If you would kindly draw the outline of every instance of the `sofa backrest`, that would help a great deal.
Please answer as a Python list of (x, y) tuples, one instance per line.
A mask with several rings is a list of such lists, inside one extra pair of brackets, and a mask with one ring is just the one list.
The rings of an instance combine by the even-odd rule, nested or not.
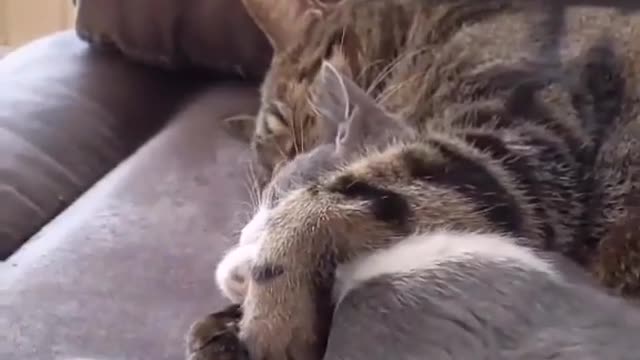
[(249, 79), (260, 79), (269, 65), (272, 52), (270, 44), (246, 12), (240, 0), (76, 0), (77, 12), (76, 30), (81, 38), (98, 47), (115, 48), (131, 59), (146, 64), (176, 69), (189, 68), (202, 68), (219, 73), (239, 75)]

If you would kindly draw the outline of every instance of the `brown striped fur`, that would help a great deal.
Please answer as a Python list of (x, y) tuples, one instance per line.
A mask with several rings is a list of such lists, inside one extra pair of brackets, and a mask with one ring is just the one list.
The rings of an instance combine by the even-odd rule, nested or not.
[[(384, 77), (400, 59), (411, 57), (418, 50), (404, 47), (415, 32), (426, 30), (416, 27), (418, 19), (412, 18), (417, 8), (415, 3), (399, 1), (371, 1), (353, 0), (327, 3), (311, 0), (297, 0), (289, 2), (285, 10), (270, 1), (260, 0), (244, 0), (245, 5), (256, 21), (270, 38), (275, 50), (271, 66), (262, 86), (262, 107), (254, 122), (250, 117), (235, 118), (231, 123), (250, 136), (253, 150), (257, 160), (269, 176), (282, 165), (296, 156), (333, 139), (336, 129), (330, 124), (319, 121), (309, 102), (310, 84), (317, 72), (322, 61), (327, 60), (346, 74), (355, 79), (358, 84), (374, 93), (379, 93), (384, 86)], [(448, 17), (449, 11), (443, 8), (432, 14), (433, 18), (453, 22), (461, 20), (456, 16)], [(278, 33), (297, 34), (283, 37)], [(434, 33), (432, 38), (437, 40), (438, 34)], [(465, 16), (471, 18), (473, 14)]]
[[(293, 187), (270, 200), (270, 212), (245, 302), (240, 335), (253, 355), (261, 359), (319, 359), (324, 347), (332, 305), (330, 293), (336, 266), (358, 255), (386, 247), (413, 233), (442, 229), (510, 233), (526, 246), (559, 252), (592, 270), (603, 283), (626, 293), (636, 287), (640, 266), (635, 255), (604, 247), (621, 242), (626, 249), (638, 249), (634, 240), (610, 240), (613, 223), (623, 227), (632, 206), (640, 172), (637, 165), (639, 109), (640, 53), (640, 17), (600, 8), (568, 8), (559, 27), (551, 27), (559, 13), (514, 1), (451, 1), (443, 5), (415, 1), (412, 21), (400, 16), (397, 24), (410, 30), (400, 43), (422, 51), (397, 63), (384, 76), (374, 92), (365, 93), (372, 84), (360, 81), (353, 69), (364, 68), (361, 56), (352, 66), (344, 50), (325, 57), (327, 47), (314, 46), (311, 29), (304, 40), (315, 56), (304, 57), (299, 47), (289, 47), (277, 57), (263, 88), (263, 108), (257, 122), (254, 149), (259, 153), (273, 143), (275, 131), (261, 139), (273, 108), (290, 144), (275, 163), (275, 176), (265, 195), (280, 181), (277, 168), (295, 167), (297, 154), (332, 146), (337, 155), (324, 176)], [(411, 50), (403, 48), (388, 58)], [(313, 21), (325, 25), (322, 15)]]
[[(297, 359), (315, 359), (322, 351), (331, 304), (328, 294), (336, 264), (347, 262), (359, 254), (386, 247), (412, 233), (448, 229), (476, 232), (506, 232), (518, 237), (528, 246), (561, 252), (580, 263), (589, 264), (590, 256), (580, 249), (596, 234), (608, 233), (610, 222), (588, 217), (596, 213), (590, 193), (607, 180), (590, 174), (603, 163), (590, 161), (597, 148), (598, 138), (584, 126), (593, 119), (576, 116), (567, 118), (574, 105), (560, 100), (570, 98), (572, 89), (561, 80), (537, 81), (556, 69), (524, 62), (502, 67), (500, 73), (487, 66), (485, 73), (458, 68), (447, 84), (453, 88), (471, 78), (479, 88), (473, 103), (454, 97), (452, 108), (462, 102), (468, 115), (462, 123), (455, 112), (446, 112), (429, 118), (426, 129), (383, 145), (356, 134), (371, 134), (358, 124), (358, 117), (381, 119), (385, 116), (373, 116), (375, 103), (361, 104), (352, 90), (324, 89), (336, 93), (348, 93), (351, 100), (340, 105), (353, 106), (345, 112), (343, 106), (325, 105), (321, 113), (336, 117), (352, 114), (343, 120), (342, 139), (337, 148), (350, 148), (348, 165), (326, 177), (286, 194), (272, 209), (255, 267), (285, 266), (280, 276), (252, 280), (244, 303), (246, 315), (242, 322), (241, 335), (253, 353), (270, 360), (287, 354)], [(631, 279), (640, 267), (633, 260), (625, 269), (612, 280), (600, 276), (605, 285)], [(485, 99), (502, 101), (502, 107), (485, 121)], [(376, 143), (376, 150), (362, 154), (354, 146), (359, 140), (363, 146)], [(354, 85), (344, 78), (334, 84)], [(387, 113), (390, 123), (399, 118)], [(612, 199), (607, 201), (624, 206), (622, 202)], [(494, 80), (506, 74), (504, 82)], [(615, 125), (618, 119), (606, 119)]]
[[(296, 156), (332, 139), (336, 130), (333, 125), (320, 121), (309, 104), (310, 83), (323, 60), (328, 61), (390, 109), (421, 127), (425, 115), (435, 115), (443, 111), (459, 111), (464, 118), (464, 109), (442, 109), (447, 96), (468, 96), (471, 89), (448, 89), (441, 86), (440, 73), (433, 71), (437, 62), (448, 62), (460, 52), (472, 51), (473, 62), (501, 66), (537, 57), (543, 50), (551, 54), (545, 58), (573, 69), (573, 61), (599, 41), (607, 27), (625, 25), (613, 9), (587, 8), (585, 14), (572, 10), (564, 28), (559, 10), (551, 5), (541, 11), (522, 1), (495, 0), (479, 2), (468, 1), (350, 0), (323, 2), (319, 0), (295, 0), (282, 7), (270, 0), (244, 0), (246, 8), (269, 37), (275, 49), (272, 65), (262, 85), (262, 107), (257, 117), (239, 117), (230, 122), (251, 137), (253, 151), (267, 178), (282, 165)], [(502, 105), (488, 100), (484, 107), (492, 112)], [(634, 34), (624, 34), (628, 40)], [(457, 67), (465, 65), (454, 61)]]

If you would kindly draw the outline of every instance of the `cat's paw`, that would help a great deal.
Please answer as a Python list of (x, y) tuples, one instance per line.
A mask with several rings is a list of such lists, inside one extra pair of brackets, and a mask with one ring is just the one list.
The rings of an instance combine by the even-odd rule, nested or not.
[(239, 305), (233, 305), (219, 312), (211, 314), (193, 323), (188, 332), (186, 338), (186, 360), (248, 360), (248, 354), (238, 337), (238, 324), (242, 315)]
[(237, 246), (227, 253), (217, 266), (215, 275), (217, 284), (224, 296), (229, 299), (232, 303), (237, 304), (242, 303), (247, 293), (250, 271), (251, 266), (255, 258), (257, 249), (257, 244), (251, 243)]

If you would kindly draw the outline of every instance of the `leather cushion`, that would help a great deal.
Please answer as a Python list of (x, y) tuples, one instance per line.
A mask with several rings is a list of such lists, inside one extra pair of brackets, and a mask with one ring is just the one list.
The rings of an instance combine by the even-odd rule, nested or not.
[(71, 31), (45, 38), (20, 49), (0, 61), (0, 163), (0, 259), (4, 259), (44, 225), (163, 125), (183, 102), (202, 83), (182, 74), (170, 74), (130, 64), (119, 57), (93, 51)]
[(212, 88), (193, 101), (166, 127), (81, 197), (0, 267), (0, 328), (2, 332), (0, 360), (50, 359), (114, 359), (167, 360), (184, 359), (184, 336), (191, 322), (226, 305), (215, 286), (213, 269), (226, 249), (236, 241), (236, 232), (247, 218), (241, 211), (247, 210), (246, 163), (249, 151), (246, 145), (230, 138), (219, 126), (221, 119), (231, 115), (255, 111), (259, 102), (256, 87), (226, 86), (221, 85)]
[(97, 46), (115, 47), (131, 59), (148, 64), (173, 68), (200, 67), (226, 74), (235, 74), (254, 79), (260, 79), (269, 65), (272, 52), (271, 47), (265, 37), (246, 12), (240, 0), (82, 0), (77, 3), (78, 9), (76, 28), (82, 38)]

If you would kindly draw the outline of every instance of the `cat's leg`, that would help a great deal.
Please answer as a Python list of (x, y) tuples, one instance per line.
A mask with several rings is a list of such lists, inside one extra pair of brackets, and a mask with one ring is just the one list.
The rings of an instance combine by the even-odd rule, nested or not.
[(240, 325), (240, 338), (247, 347), (252, 359), (271, 360), (289, 359), (294, 360), (319, 360), (324, 350), (332, 313), (332, 274), (335, 269), (331, 258), (315, 240), (301, 238), (284, 240), (280, 239), (272, 242), (267, 239), (262, 245), (252, 266), (247, 295), (243, 304), (244, 315)]

